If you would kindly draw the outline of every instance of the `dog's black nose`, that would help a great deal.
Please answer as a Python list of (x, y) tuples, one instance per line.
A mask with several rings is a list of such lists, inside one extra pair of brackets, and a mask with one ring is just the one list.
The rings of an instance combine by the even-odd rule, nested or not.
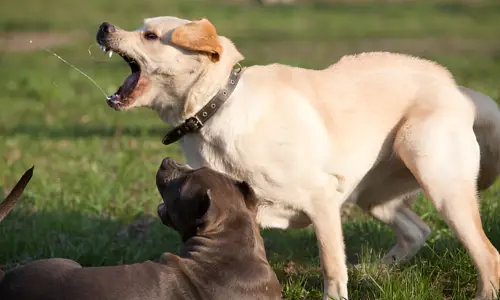
[(102, 31), (104, 33), (109, 34), (107, 33), (112, 33), (116, 31), (116, 27), (113, 25), (107, 22), (103, 22), (100, 27), (100, 31)]
[(165, 176), (173, 178), (179, 176), (184, 173), (189, 171), (193, 169), (187, 165), (179, 162), (172, 158), (168, 157), (163, 159), (160, 166), (158, 171), (160, 175), (161, 176)]
[(162, 160), (161, 164), (158, 169), (156, 177), (157, 181), (157, 185), (162, 185), (166, 182), (173, 180), (182, 176), (187, 172), (192, 169), (188, 166), (178, 162), (172, 158), (168, 157)]

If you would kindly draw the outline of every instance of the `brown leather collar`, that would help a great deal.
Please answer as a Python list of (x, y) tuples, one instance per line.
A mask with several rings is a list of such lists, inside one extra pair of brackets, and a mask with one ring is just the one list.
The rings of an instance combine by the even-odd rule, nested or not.
[(164, 137), (162, 141), (163, 144), (168, 145), (180, 140), (185, 134), (198, 132), (202, 128), (204, 124), (218, 109), (230, 96), (234, 90), (240, 78), (240, 76), (243, 71), (240, 65), (239, 69), (233, 70), (225, 87), (218, 92), (201, 110), (192, 117), (189, 118), (179, 125), (169, 131)]

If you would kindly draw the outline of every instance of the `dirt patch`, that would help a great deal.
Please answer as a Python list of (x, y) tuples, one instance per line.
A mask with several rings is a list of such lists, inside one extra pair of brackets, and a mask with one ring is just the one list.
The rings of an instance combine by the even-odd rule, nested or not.
[(79, 32), (52, 32), (6, 32), (0, 33), (0, 51), (7, 52), (25, 52), (41, 50), (54, 47), (72, 44), (83, 38), (83, 34)]

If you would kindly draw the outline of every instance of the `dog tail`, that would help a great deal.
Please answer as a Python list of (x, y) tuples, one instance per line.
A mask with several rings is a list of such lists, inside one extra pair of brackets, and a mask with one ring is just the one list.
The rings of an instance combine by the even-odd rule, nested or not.
[(474, 124), (474, 130), (480, 149), (481, 156), (480, 163), (480, 170), (478, 180), (478, 188), (480, 191), (488, 188), (493, 185), (500, 174), (500, 110), (497, 104), (492, 98), (468, 88), (460, 87), (463, 94), (473, 101), (476, 107), (476, 116)]
[[(33, 174), (34, 166), (27, 170), (16, 184), (12, 190), (9, 194), (0, 205), (0, 222), (7, 216), (14, 207), (17, 201), (20, 197), (31, 179)], [(0, 275), (1, 278), (1, 272)]]
[[(31, 179), (33, 174), (34, 166), (26, 171), (8, 195), (3, 201), (0, 205), (0, 222), (7, 216), (14, 207), (17, 201), (20, 197)], [(0, 272), (0, 280), (1, 282), (5, 274), (1, 269)]]

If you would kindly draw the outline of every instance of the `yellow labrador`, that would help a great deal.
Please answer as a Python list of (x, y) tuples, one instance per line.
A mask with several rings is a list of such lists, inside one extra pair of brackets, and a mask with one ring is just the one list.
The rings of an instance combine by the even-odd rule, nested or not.
[(416, 255), (431, 231), (407, 205), (406, 196), (422, 188), (469, 253), (478, 273), (477, 299), (493, 299), (498, 288), (500, 273), (500, 256), (483, 231), (477, 203), (477, 183), (480, 166), (480, 150), (485, 155), (480, 183), (492, 184), (499, 172), (500, 114), (495, 103), (488, 97), (457, 85), (449, 71), (436, 63), (406, 55), (390, 53), (366, 53), (344, 57), (336, 63), (322, 70), (311, 70), (277, 64), (250, 67), (240, 70), (234, 68), (244, 57), (229, 39), (218, 35), (214, 26), (206, 18), (192, 21), (171, 17), (146, 18), (143, 26), (133, 31), (127, 31), (106, 22), (100, 26), (96, 38), (103, 51), (120, 54), (129, 64), (132, 72), (117, 92), (107, 99), (109, 106), (119, 111), (143, 106), (155, 110), (163, 121), (174, 127), (163, 140), (167, 144), (178, 140), (189, 164), (195, 168), (206, 166), (251, 183), (260, 200), (257, 220), (262, 227), (289, 228), (313, 225), (318, 241), (324, 280), (324, 297), (348, 298), (347, 271), (339, 207), (347, 201), (357, 203), (374, 217), (391, 226), (398, 236), (398, 243), (384, 258), (385, 262), (398, 261)]

